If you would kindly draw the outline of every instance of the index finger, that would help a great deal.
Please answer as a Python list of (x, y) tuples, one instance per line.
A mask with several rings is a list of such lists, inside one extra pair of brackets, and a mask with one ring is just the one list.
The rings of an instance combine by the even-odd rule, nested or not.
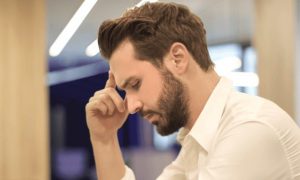
[(114, 76), (112, 72), (111, 71), (107, 72), (109, 73), (108, 80), (106, 82), (105, 88), (115, 88), (116, 86), (116, 84)]

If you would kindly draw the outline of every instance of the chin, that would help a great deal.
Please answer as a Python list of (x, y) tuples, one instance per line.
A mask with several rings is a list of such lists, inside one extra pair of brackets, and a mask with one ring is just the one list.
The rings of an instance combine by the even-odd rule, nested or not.
[(156, 129), (158, 133), (162, 136), (167, 136), (172, 134), (178, 131), (178, 129), (173, 130), (160, 128), (159, 126), (156, 126)]

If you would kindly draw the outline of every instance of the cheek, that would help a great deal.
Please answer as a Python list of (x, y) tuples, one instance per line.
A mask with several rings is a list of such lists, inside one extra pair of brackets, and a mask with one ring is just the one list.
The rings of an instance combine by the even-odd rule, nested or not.
[(141, 96), (145, 106), (152, 109), (155, 108), (155, 109), (157, 108), (159, 99), (161, 95), (162, 89), (162, 82), (160, 82), (160, 79), (156, 79), (156, 82), (154, 78), (151, 78), (151, 79), (148, 83), (143, 85), (141, 88)]

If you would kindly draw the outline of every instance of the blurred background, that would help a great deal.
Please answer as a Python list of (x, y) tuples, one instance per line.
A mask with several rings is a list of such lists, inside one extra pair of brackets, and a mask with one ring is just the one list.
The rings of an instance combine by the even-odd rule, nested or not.
[[(96, 41), (98, 28), (104, 20), (118, 17), (127, 9), (134, 6), (139, 6), (147, 1), (130, 0), (0, 0), (0, 180), (91, 180), (96, 179), (96, 175), (92, 149), (85, 120), (85, 105), (94, 92), (103, 88), (106, 81), (109, 67), (106, 61), (99, 55)], [(206, 29), (210, 55), (216, 65), (216, 69), (218, 73), (231, 79), (237, 90), (250, 94), (263, 96), (276, 102), (294, 118), (296, 122), (300, 124), (300, 45), (299, 31), (300, 27), (300, 0), (161, 0), (161, 2), (174, 2), (186, 5), (203, 20)], [(126, 163), (135, 171), (136, 179), (152, 180), (160, 174), (163, 168), (175, 158), (180, 148), (176, 141), (176, 134), (166, 137), (159, 136), (150, 124), (136, 115), (130, 115), (118, 135)]]

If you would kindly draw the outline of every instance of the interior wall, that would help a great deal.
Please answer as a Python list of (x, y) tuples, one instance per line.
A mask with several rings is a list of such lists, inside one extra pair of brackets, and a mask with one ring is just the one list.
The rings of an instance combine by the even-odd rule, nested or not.
[(42, 0), (1, 0), (0, 3), (0, 98), (0, 179), (7, 180), (45, 180), (49, 179), (49, 156), (48, 133), (48, 109), (46, 75), (47, 70), (46, 65), (45, 46), (46, 42), (45, 37), (45, 2)]
[(295, 70), (295, 112), (296, 110), (295, 115), (299, 126), (300, 124), (300, 0), (296, 0), (296, 58), (294, 72)]
[(295, 76), (295, 72), (294, 68), (295, 64), (295, 37), (296, 39), (295, 30), (296, 15), (295, 4), (295, 0), (255, 0), (255, 27), (254, 44), (257, 52), (258, 64), (258, 73), (260, 78), (259, 93), (262, 96), (275, 102), (291, 115), (291, 116), (295, 118), (295, 81), (294, 83)]

